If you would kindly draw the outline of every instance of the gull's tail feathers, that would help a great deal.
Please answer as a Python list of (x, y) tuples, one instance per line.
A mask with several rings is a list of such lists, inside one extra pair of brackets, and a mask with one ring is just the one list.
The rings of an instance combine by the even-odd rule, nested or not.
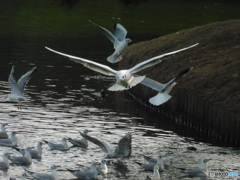
[(119, 91), (126, 90), (129, 89), (123, 86), (118, 84), (115, 84), (107, 89), (110, 91)]
[(131, 81), (129, 87), (130, 85), (130, 89), (131, 88), (142, 82), (145, 78), (145, 76), (139, 76), (137, 77), (133, 77), (135, 78)]
[(166, 102), (170, 99), (171, 99), (172, 96), (166, 93), (158, 93), (157, 95), (149, 99), (149, 102), (154, 105), (157, 106), (161, 105)]
[(114, 52), (113, 54), (108, 57), (107, 56), (107, 61), (111, 63), (116, 63), (120, 61), (121, 59), (122, 61), (122, 55), (118, 55), (118, 54)]

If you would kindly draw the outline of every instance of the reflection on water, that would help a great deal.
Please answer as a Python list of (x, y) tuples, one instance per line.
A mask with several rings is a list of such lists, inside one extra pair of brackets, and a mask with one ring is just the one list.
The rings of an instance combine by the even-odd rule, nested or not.
[[(179, 15), (182, 10), (177, 10), (177, 6), (170, 6), (168, 2), (164, 2), (163, 11), (155, 9), (160, 5), (148, 4), (141, 4), (131, 7), (131, 11), (124, 6), (119, 5), (115, 12), (111, 12), (105, 1), (98, 1), (97, 5), (88, 0), (84, 10), (81, 6), (83, 1), (79, 1), (75, 6), (67, 7), (53, 3), (46, 1), (16, 1), (13, 7), (7, 0), (1, 3), (2, 23), (6, 25), (0, 31), (1, 42), (0, 47), (1, 58), (0, 73), (0, 122), (8, 122), (7, 132), (18, 131), (19, 147), (35, 146), (36, 141), (43, 139), (56, 142), (64, 136), (79, 137), (77, 130), (89, 129), (93, 131), (90, 134), (108, 142), (112, 146), (116, 145), (117, 141), (128, 132), (133, 132), (132, 156), (124, 162), (115, 161), (109, 165), (110, 172), (105, 179), (144, 179), (146, 175), (150, 175), (153, 173), (142, 171), (134, 161), (144, 162), (142, 154), (153, 156), (162, 151), (169, 151), (174, 153), (171, 157), (172, 166), (161, 174), (162, 179), (177, 179), (184, 175), (176, 167), (198, 167), (200, 158), (209, 157), (213, 159), (209, 164), (210, 170), (223, 171), (237, 171), (239, 166), (239, 151), (228, 148), (217, 147), (180, 136), (175, 131), (175, 124), (170, 120), (147, 111), (124, 92), (108, 92), (105, 98), (99, 97), (99, 93), (102, 89), (106, 90), (113, 82), (112, 78), (106, 77), (87, 69), (80, 65), (45, 50), (44, 45), (67, 53), (93, 59), (101, 63), (109, 65), (105, 58), (113, 52), (112, 44), (94, 27), (88, 23), (88, 19), (96, 20), (99, 24), (109, 26), (115, 22), (120, 22), (127, 26), (131, 39), (135, 39), (135, 42), (184, 28), (190, 25), (189, 21), (194, 22), (191, 26), (202, 24), (204, 15), (208, 14), (209, 9), (225, 9), (222, 3), (218, 3), (212, 6), (206, 2), (204, 10), (198, 20), (196, 11), (192, 12), (193, 19), (189, 19), (181, 23), (168, 14), (173, 12)], [(66, 168), (76, 169), (81, 165), (87, 165), (93, 160), (100, 160), (105, 154), (97, 147), (90, 142), (88, 149), (83, 149), (75, 147), (66, 152), (50, 151), (47, 145), (43, 145), (43, 155), (41, 161), (35, 160), (28, 168), (34, 171), (48, 172), (51, 164), (61, 165), (59, 173), (60, 179), (74, 179), (73, 175), (65, 171)], [(21, 111), (17, 110), (16, 104), (2, 98), (10, 91), (7, 81), (13, 63), (15, 67), (15, 79), (35, 65), (40, 67), (27, 87), (26, 92), (29, 101), (24, 103)], [(8, 179), (9, 176), (19, 178), (23, 170), (22, 166), (11, 165), (7, 172), (0, 171), (0, 179)], [(168, 18), (178, 24), (167, 26), (164, 20)], [(0, 153), (10, 150), (14, 154), (18, 154), (14, 150), (4, 147), (0, 147)], [(198, 8), (200, 13), (203, 9), (204, 3), (200, 6), (194, 6), (190, 3), (186, 8), (190, 10), (189, 6)], [(196, 147), (197, 151), (186, 150), (190, 146)], [(142, 13), (142, 7), (147, 7), (146, 13)], [(236, 17), (233, 10), (231, 17)], [(114, 0), (111, 5), (117, 5)], [(152, 7), (156, 11), (149, 11)], [(117, 65), (110, 66), (117, 69)], [(171, 11), (167, 10), (166, 7), (170, 7)], [(226, 10), (220, 14), (226, 14)], [(159, 15), (165, 11), (165, 15)], [(165, 26), (169, 28), (161, 30)], [(182, 14), (181, 18), (187, 17)], [(217, 10), (214, 14), (219, 14)], [(160, 21), (159, 25), (155, 24)]]

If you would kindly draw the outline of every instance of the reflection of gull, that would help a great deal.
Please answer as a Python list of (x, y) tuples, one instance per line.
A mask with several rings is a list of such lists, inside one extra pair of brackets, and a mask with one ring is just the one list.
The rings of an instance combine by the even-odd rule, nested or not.
[[(22, 172), (21, 179), (21, 180), (25, 180), (26, 176), (27, 176), (25, 172), (23, 174)], [(10, 180), (17, 180), (14, 178), (10, 178)]]
[(146, 68), (157, 64), (163, 61), (160, 58), (171, 55), (176, 53), (193, 47), (199, 44), (194, 44), (194, 45), (175, 51), (161, 55), (151, 58), (145, 61), (138, 64), (131, 68), (130, 69), (117, 71), (105, 65), (92, 61), (83, 58), (70, 55), (62, 53), (46, 47), (45, 48), (53, 52), (69, 58), (71, 60), (81, 64), (90, 69), (108, 76), (115, 76), (116, 78), (116, 83), (111, 87), (107, 89), (111, 91), (116, 91), (125, 90), (130, 88), (140, 83), (145, 77), (146, 76), (140, 76), (136, 77), (132, 75)]
[(7, 158), (15, 164), (30, 164), (32, 163), (32, 159), (30, 154), (28, 150), (26, 149), (25, 148), (24, 156), (11, 156)]
[(26, 85), (37, 69), (37, 67), (32, 68), (32, 69), (23, 75), (21, 77), (16, 83), (16, 81), (13, 74), (14, 74), (14, 66), (12, 66), (12, 69), (8, 80), (11, 87), (11, 94), (8, 94), (6, 97), (13, 101), (22, 102), (20, 101), (28, 100), (23, 96), (24, 94), (24, 89)]
[(91, 165), (90, 169), (86, 170), (78, 171), (80, 170), (76, 170), (66, 169), (70, 172), (75, 176), (80, 179), (88, 180), (97, 179), (98, 173), (98, 172), (95, 166), (95, 163), (91, 163)]
[(190, 71), (194, 68), (193, 67), (189, 67), (180, 73), (174, 78), (169, 81), (168, 83), (164, 84), (162, 84), (156, 81), (149, 78), (146, 78), (140, 83), (151, 88), (160, 92), (155, 96), (149, 99), (149, 102), (154, 105), (158, 106), (168, 101), (172, 96), (170, 95), (169, 94), (175, 85), (177, 84), (176, 81), (180, 78), (184, 76)]
[(67, 138), (63, 137), (61, 140), (61, 143), (59, 144), (52, 143), (45, 140), (43, 140), (50, 148), (52, 150), (59, 150), (64, 151), (69, 150), (69, 148), (67, 142)]
[[(162, 159), (162, 160), (164, 164), (164, 166), (170, 166), (169, 156), (169, 152), (163, 152)], [(147, 156), (143, 155), (144, 159), (150, 163), (157, 163), (157, 159), (151, 158)]]
[(127, 31), (121, 24), (115, 24), (114, 29), (114, 34), (113, 34), (108, 30), (102, 27), (91, 21), (89, 21), (99, 28), (108, 39), (113, 43), (115, 51), (112, 55), (107, 58), (108, 61), (112, 63), (115, 63), (121, 60), (122, 59), (122, 55), (123, 51), (127, 48), (128, 44), (132, 42), (131, 39), (127, 38), (126, 39)]
[(152, 177), (147, 176), (146, 180), (160, 180), (159, 167), (158, 165), (155, 165), (153, 171), (153, 173)]
[[(87, 148), (88, 146), (88, 140), (87, 140), (83, 137), (80, 139), (73, 139), (68, 137), (68, 141), (73, 144), (73, 145), (78, 147)], [(86, 129), (82, 132), (85, 134), (87, 134), (88, 132), (92, 132), (90, 130)]]
[(0, 139), (7, 139), (8, 137), (8, 135), (6, 131), (5, 126), (8, 124), (6, 123), (0, 123), (1, 127), (0, 134)]
[(131, 154), (131, 149), (132, 137), (131, 133), (127, 133), (124, 137), (120, 139), (116, 148), (112, 149), (104, 142), (90, 136), (86, 134), (82, 134), (82, 136), (86, 138), (88, 140), (97, 145), (107, 154), (106, 157), (107, 158), (118, 158), (129, 157)]
[(47, 174), (39, 173), (32, 172), (26, 169), (25, 170), (29, 175), (37, 179), (42, 180), (57, 180), (57, 166), (53, 165), (50, 167), (51, 174)]
[[(43, 142), (39, 141), (38, 141), (36, 145), (36, 148), (30, 148), (32, 147), (27, 148), (32, 158), (37, 159), (37, 158), (41, 158), (42, 154), (42, 148)], [(15, 149), (20, 152), (20, 153), (24, 155), (25, 152), (24, 149), (13, 148)]]
[(9, 153), (5, 152), (4, 152), (2, 156), (2, 161), (0, 161), (0, 169), (8, 169), (9, 167), (9, 160), (8, 162)]
[(157, 162), (150, 162), (146, 164), (138, 163), (140, 162), (134, 162), (141, 166), (144, 170), (151, 171), (153, 170), (155, 165), (158, 165), (159, 166), (159, 170), (163, 171), (164, 169), (164, 165), (161, 155), (158, 154), (157, 157)]
[(6, 139), (0, 139), (0, 146), (14, 147), (17, 146), (17, 141), (16, 132), (11, 132), (10, 134), (10, 138)]
[(207, 162), (212, 159), (202, 159), (201, 162), (201, 164), (199, 168), (193, 169), (187, 169), (183, 171), (185, 173), (191, 176), (208, 176), (208, 171)]

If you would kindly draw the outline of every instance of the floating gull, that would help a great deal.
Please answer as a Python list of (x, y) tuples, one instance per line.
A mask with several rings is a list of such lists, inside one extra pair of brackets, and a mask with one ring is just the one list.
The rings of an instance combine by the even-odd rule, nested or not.
[(81, 133), (83, 137), (84, 137), (91, 142), (97, 145), (107, 154), (106, 157), (107, 158), (118, 158), (129, 157), (131, 154), (131, 149), (132, 137), (131, 133), (127, 133), (124, 137), (120, 139), (116, 148), (112, 149), (110, 149), (110, 148), (105, 142), (101, 141), (96, 138), (90, 136), (86, 134), (83, 134)]
[(168, 101), (172, 96), (170, 95), (169, 94), (173, 88), (177, 83), (175, 82), (178, 80), (182, 77), (183, 77), (189, 72), (193, 69), (193, 67), (189, 67), (180, 73), (174, 78), (169, 81), (168, 83), (164, 84), (162, 84), (156, 81), (146, 77), (141, 83), (142, 84), (155, 90), (159, 91), (159, 93), (155, 96), (149, 99), (149, 102), (154, 105), (158, 106)]
[(145, 164), (137, 162), (134, 162), (141, 166), (144, 170), (148, 171), (152, 171), (153, 170), (155, 165), (158, 165), (159, 166), (159, 170), (163, 171), (164, 169), (164, 164), (162, 158), (162, 156), (158, 154), (157, 157), (157, 162), (150, 162)]
[(8, 79), (11, 89), (11, 94), (7, 94), (6, 97), (13, 101), (18, 102), (24, 101), (27, 100), (24, 96), (24, 89), (26, 85), (36, 71), (37, 69), (37, 67), (32, 68), (32, 69), (23, 75), (21, 77), (16, 83), (16, 81), (14, 77), (14, 66), (12, 66), (12, 69)]
[(92, 23), (99, 28), (108, 39), (113, 43), (115, 51), (112, 55), (107, 58), (108, 61), (112, 63), (115, 63), (120, 61), (121, 59), (122, 61), (122, 54), (126, 48), (127, 48), (128, 44), (132, 42), (132, 40), (128, 38), (126, 38), (127, 32), (127, 30), (120, 24), (115, 24), (114, 29), (114, 34), (113, 34), (108, 30), (101, 26), (100, 26), (93, 22), (89, 20)]
[(5, 126), (8, 124), (6, 123), (0, 123), (1, 128), (0, 133), (0, 139), (7, 139), (8, 137), (8, 135), (6, 131)]
[(37, 173), (30, 171), (26, 169), (25, 170), (27, 173), (28, 174), (33, 177), (39, 180), (57, 180), (57, 170), (56, 170), (58, 166), (52, 165), (50, 168), (51, 174)]
[(12, 163), (17, 164), (27, 165), (32, 163), (32, 159), (30, 154), (28, 150), (26, 148), (23, 156), (9, 156), (8, 158)]
[(199, 168), (193, 169), (187, 169), (183, 171), (185, 173), (191, 176), (208, 176), (208, 171), (207, 162), (211, 160), (212, 159), (202, 159), (201, 162), (201, 164)]
[(59, 144), (52, 143), (45, 140), (43, 140), (50, 148), (52, 150), (56, 150), (65, 151), (69, 150), (69, 147), (67, 143), (67, 138), (63, 137), (61, 140), (61, 143)]
[(98, 166), (96, 167), (98, 172), (101, 174), (107, 174), (108, 172), (108, 168), (106, 162), (106, 160), (102, 159), (101, 162), (100, 166)]
[[(25, 180), (25, 179), (27, 175), (25, 172), (23, 174), (22, 172), (21, 179), (21, 180)], [(10, 180), (17, 180), (14, 178), (10, 178)]]
[(191, 46), (178, 50), (168, 53), (151, 58), (145, 61), (138, 64), (131, 68), (130, 69), (117, 71), (105, 65), (89, 60), (83, 58), (70, 55), (62, 53), (46, 47), (45, 48), (53, 52), (69, 58), (71, 60), (81, 64), (90, 69), (108, 76), (115, 76), (116, 80), (116, 83), (107, 90), (114, 91), (119, 91), (128, 89), (140, 83), (145, 77), (146, 76), (133, 76), (133, 74), (138, 72), (146, 68), (150, 67), (159, 63), (163, 61), (159, 58), (161, 58), (183, 51), (196, 46), (198, 43)]
[[(30, 154), (33, 159), (37, 159), (41, 158), (42, 154), (42, 148), (43, 142), (39, 141), (38, 141), (36, 145), (36, 148), (27, 147), (29, 148), (27, 148)], [(22, 154), (23, 156), (25, 152), (25, 151), (24, 149), (14, 148), (16, 150)]]
[(147, 180), (160, 180), (159, 167), (160, 166), (156, 165), (155, 164), (152, 177), (147, 176), (146, 179)]
[(0, 168), (1, 170), (6, 169), (10, 168), (9, 167), (9, 160), (8, 162), (9, 153), (5, 152), (4, 152), (2, 156), (2, 161), (0, 161)]
[(10, 138), (6, 139), (0, 139), (0, 146), (14, 147), (17, 146), (17, 141), (16, 132), (11, 132), (10, 134)]
[[(163, 152), (162, 158), (161, 158), (164, 164), (164, 166), (165, 166), (169, 167), (170, 165), (169, 156), (169, 152)], [(156, 159), (143, 155), (144, 159), (150, 163), (157, 163), (157, 159)]]
[[(73, 139), (68, 137), (68, 141), (74, 145), (72, 146), (82, 147), (83, 148), (87, 148), (88, 146), (88, 140), (87, 140), (83, 137), (80, 139)], [(87, 134), (88, 132), (92, 132), (90, 130), (86, 129), (83, 131), (83, 134)]]
[(66, 169), (75, 176), (80, 179), (86, 180), (90, 180), (97, 179), (98, 177), (98, 172), (96, 168), (94, 161), (92, 164), (91, 162), (91, 166), (90, 169), (86, 170), (78, 171), (80, 170), (76, 170)]

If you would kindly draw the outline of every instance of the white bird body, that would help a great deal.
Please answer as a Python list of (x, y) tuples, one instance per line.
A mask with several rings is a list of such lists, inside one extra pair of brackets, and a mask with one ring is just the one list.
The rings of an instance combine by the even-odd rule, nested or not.
[(107, 174), (108, 172), (108, 168), (106, 162), (107, 161), (103, 159), (102, 161), (101, 159), (101, 163), (100, 166), (98, 166), (96, 167), (98, 172), (102, 174)]
[[(74, 145), (72, 146), (82, 147), (83, 148), (87, 148), (88, 146), (88, 140), (83, 137), (81, 139), (77, 139), (69, 138), (68, 136), (68, 141)], [(86, 129), (82, 132), (85, 134), (86, 134), (91, 131), (87, 129)], [(79, 133), (81, 134), (80, 131)]]
[(104, 142), (99, 140), (96, 138), (90, 136), (86, 134), (82, 134), (86, 139), (95, 144), (99, 146), (106, 154), (106, 158), (120, 158), (129, 157), (131, 154), (131, 149), (132, 137), (131, 133), (127, 133), (124, 137), (120, 139), (116, 148), (112, 149)]
[(146, 68), (150, 67), (159, 63), (162, 62), (161, 58), (180, 52), (198, 45), (199, 44), (194, 44), (194, 45), (178, 50), (151, 58), (138, 64), (133, 67), (129, 69), (117, 71), (105, 65), (89, 60), (83, 58), (70, 55), (56, 51), (47, 47), (44, 48), (48, 49), (48, 50), (58, 54), (66, 57), (75, 62), (79, 63), (92, 70), (103, 74), (109, 76), (115, 76), (116, 80), (116, 83), (111, 87), (107, 89), (111, 91), (116, 91), (125, 90), (133, 87), (140, 83), (146, 77), (144, 76), (136, 76), (132, 75)]
[(202, 159), (201, 162), (201, 164), (199, 168), (193, 169), (189, 169), (182, 171), (185, 173), (191, 176), (208, 176), (208, 171), (207, 162), (212, 159)]
[(65, 151), (69, 150), (69, 147), (67, 143), (67, 138), (63, 137), (61, 140), (61, 143), (60, 144), (56, 143), (58, 144), (54, 143), (52, 143), (45, 140), (43, 140), (50, 148), (52, 150), (56, 150)]
[(37, 69), (37, 67), (32, 68), (32, 69), (23, 75), (21, 77), (16, 83), (16, 81), (14, 77), (14, 66), (12, 66), (12, 69), (8, 79), (11, 89), (11, 93), (6, 95), (6, 97), (15, 102), (19, 102), (27, 100), (28, 99), (24, 97), (24, 89), (28, 82), (31, 78)]
[(121, 24), (115, 24), (114, 29), (114, 33), (113, 35), (110, 31), (103, 27), (98, 25), (95, 23), (91, 21), (90, 22), (92, 23), (100, 29), (103, 33), (113, 44), (115, 50), (113, 54), (108, 57), (107, 60), (112, 63), (115, 63), (120, 61), (121, 59), (122, 61), (122, 54), (129, 44), (130, 43), (132, 42), (131, 39), (127, 38), (126, 39), (127, 31)]
[(8, 169), (9, 167), (9, 163), (8, 158), (9, 154), (5, 152), (4, 152), (2, 156), (2, 161), (0, 161), (0, 169)]
[(53, 165), (50, 167), (51, 174), (50, 172), (50, 174), (38, 173), (32, 172), (30, 171), (25, 169), (26, 172), (31, 176), (39, 180), (57, 180), (57, 166)]
[(146, 180), (160, 180), (161, 178), (160, 179), (159, 166), (157, 165), (155, 165), (153, 169), (153, 174), (151, 178), (148, 176), (147, 176)]
[(13, 163), (16, 164), (20, 164), (27, 165), (32, 163), (32, 159), (30, 154), (28, 150), (26, 149), (25, 148), (24, 156), (11, 156), (7, 158)]
[(16, 136), (16, 132), (11, 132), (10, 137), (11, 138), (5, 139), (0, 139), (0, 146), (14, 147), (17, 146), (17, 141), (18, 141)]
[(0, 123), (1, 127), (0, 134), (0, 139), (7, 139), (8, 137), (8, 135), (6, 131), (5, 126), (8, 124), (6, 123)]

